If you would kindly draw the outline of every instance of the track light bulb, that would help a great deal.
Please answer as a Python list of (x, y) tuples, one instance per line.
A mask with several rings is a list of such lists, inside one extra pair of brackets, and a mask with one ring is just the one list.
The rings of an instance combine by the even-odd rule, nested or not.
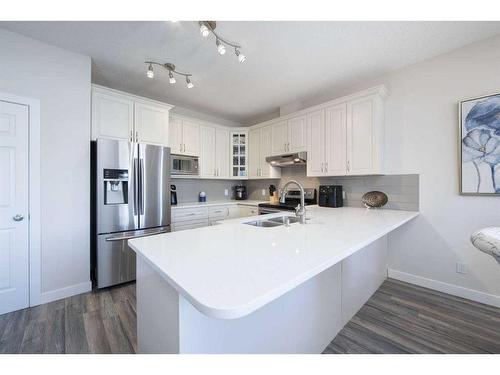
[(176, 82), (176, 80), (172, 72), (173, 71), (169, 71), (169, 81), (171, 84), (175, 84)]
[(200, 27), (200, 34), (204, 37), (208, 37), (209, 33), (210, 35), (210, 30), (208, 28), (205, 24), (201, 24)]
[(240, 63), (242, 63), (246, 60), (246, 56), (244, 55), (236, 48), (235, 51), (236, 56), (237, 56)]
[(224, 55), (226, 51), (226, 49), (224, 45), (224, 44), (221, 43), (219, 39), (217, 39), (216, 42), (218, 52), (220, 55)]
[(191, 81), (189, 77), (186, 77), (186, 80), (187, 88), (189, 88), (189, 89), (194, 87), (194, 85)]
[(154, 72), (152, 64), (150, 64), (148, 68), (147, 73), (146, 72), (147, 77), (151, 79), (154, 78)]

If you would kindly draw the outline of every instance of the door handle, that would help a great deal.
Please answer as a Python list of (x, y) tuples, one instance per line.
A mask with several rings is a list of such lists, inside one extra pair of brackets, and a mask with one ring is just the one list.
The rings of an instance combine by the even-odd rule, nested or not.
[(133, 142), (133, 132), (134, 131), (130, 130), (130, 142)]
[(328, 162), (326, 162), (325, 165), (325, 172), (328, 172)]
[(138, 131), (136, 131), (135, 134), (136, 138), (136, 142), (138, 142)]
[(14, 216), (13, 219), (14, 221), (18, 222), (23, 220), (24, 218), (24, 216), (20, 214), (18, 214)]
[(324, 163), (322, 161), (321, 166), (321, 173), (325, 172), (324, 171), (324, 168), (323, 167)]

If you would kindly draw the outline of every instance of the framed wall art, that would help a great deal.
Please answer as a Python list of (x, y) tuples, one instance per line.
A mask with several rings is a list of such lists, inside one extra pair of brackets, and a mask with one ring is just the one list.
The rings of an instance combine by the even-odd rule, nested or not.
[(500, 93), (461, 101), (459, 105), (460, 169), (460, 193), (464, 195), (500, 195)]

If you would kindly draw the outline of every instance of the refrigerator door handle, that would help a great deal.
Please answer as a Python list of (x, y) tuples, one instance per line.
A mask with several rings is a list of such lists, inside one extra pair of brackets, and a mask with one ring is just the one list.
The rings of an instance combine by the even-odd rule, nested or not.
[(144, 215), (144, 161), (141, 157), (141, 159), (139, 159), (139, 213), (140, 215)]
[(133, 200), (134, 200), (133, 204), (133, 208), (134, 216), (137, 215), (138, 209), (138, 181), (138, 159), (134, 157), (133, 162), (133, 183), (134, 195)]
[(164, 229), (156, 232), (150, 233), (152, 232), (147, 233), (143, 233), (138, 235), (125, 236), (121, 236), (113, 237), (106, 238), (106, 241), (122, 241), (132, 239), (139, 238), (147, 236), (155, 235), (169, 232), (168, 229)]

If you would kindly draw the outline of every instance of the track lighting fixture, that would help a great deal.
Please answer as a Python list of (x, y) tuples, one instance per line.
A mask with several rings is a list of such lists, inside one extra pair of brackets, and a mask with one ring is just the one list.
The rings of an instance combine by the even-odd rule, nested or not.
[(181, 72), (177, 71), (175, 65), (170, 63), (166, 63), (162, 64), (157, 62), (151, 61), (147, 61), (144, 63), (149, 64), (149, 66), (146, 74), (149, 79), (154, 77), (153, 65), (161, 66), (168, 71), (169, 77), (169, 81), (172, 85), (176, 83), (176, 79), (174, 73), (178, 75), (184, 76), (186, 79), (187, 87), (190, 88), (194, 87), (194, 85), (191, 81), (192, 74), (186, 73)]
[(221, 43), (219, 39), (216, 40), (217, 49), (219, 54), (224, 55), (226, 51), (224, 44)]
[(154, 78), (154, 72), (152, 64), (149, 64), (149, 66), (146, 75), (147, 73), (147, 77), (151, 79)]
[(246, 56), (240, 52), (238, 48), (235, 48), (235, 54), (238, 58), (239, 62), (242, 63), (246, 60)]
[(237, 57), (239, 62), (242, 63), (246, 61), (246, 56), (242, 54), (240, 50), (242, 47), (235, 43), (229, 41), (225, 39), (215, 32), (216, 25), (216, 21), (199, 21), (200, 30), (200, 34), (204, 37), (208, 37), (211, 32), (216, 38), (216, 44), (217, 50), (220, 55), (224, 55), (226, 51), (226, 45), (235, 48), (235, 53)]

